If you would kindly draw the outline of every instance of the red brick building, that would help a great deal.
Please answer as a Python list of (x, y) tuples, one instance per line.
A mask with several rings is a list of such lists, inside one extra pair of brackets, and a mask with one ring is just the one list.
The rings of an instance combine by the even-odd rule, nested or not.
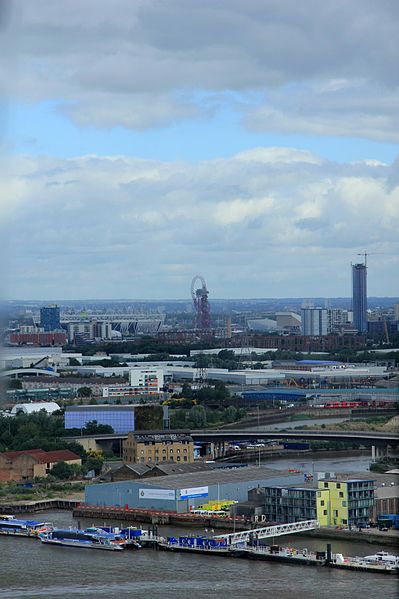
[(0, 453), (0, 482), (9, 482), (13, 481), (18, 482), (30, 480), (36, 477), (46, 477), (56, 463), (63, 461), (70, 465), (74, 464), (81, 465), (82, 463), (80, 456), (69, 450), (59, 450), (47, 452), (41, 449), (31, 449), (33, 450), (13, 451)]

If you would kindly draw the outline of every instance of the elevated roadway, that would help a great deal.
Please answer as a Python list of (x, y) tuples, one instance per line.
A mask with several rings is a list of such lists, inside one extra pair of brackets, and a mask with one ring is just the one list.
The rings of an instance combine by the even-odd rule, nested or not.
[[(259, 439), (292, 439), (315, 440), (327, 441), (332, 440), (371, 446), (396, 446), (399, 442), (399, 434), (371, 431), (340, 431), (310, 430), (268, 431), (218, 430), (196, 430), (191, 432), (194, 441), (200, 443), (209, 443), (243, 441), (253, 441)], [(77, 435), (64, 438), (72, 441), (92, 440), (98, 442), (106, 441), (123, 440), (127, 438), (127, 434), (122, 434)]]

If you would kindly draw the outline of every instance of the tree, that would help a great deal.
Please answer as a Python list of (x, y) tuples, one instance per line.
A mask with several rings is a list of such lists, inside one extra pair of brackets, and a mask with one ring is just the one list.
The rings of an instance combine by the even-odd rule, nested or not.
[(228, 406), (224, 412), (224, 418), (227, 423), (232, 423), (236, 421), (237, 419), (238, 414), (237, 409), (233, 406)]
[(72, 366), (79, 366), (81, 365), (79, 361), (75, 358), (74, 357), (70, 357), (69, 360), (69, 365)]
[(72, 478), (74, 471), (72, 467), (64, 461), (60, 461), (54, 465), (50, 472), (51, 475), (60, 480), (67, 480), (71, 478)]
[(10, 379), (7, 383), (7, 388), (11, 390), (20, 389), (24, 388), (23, 387), (22, 382), (20, 379), (16, 379), (16, 378), (14, 379)]
[(98, 424), (96, 420), (92, 420), (94, 421), (89, 421), (82, 430), (83, 433), (88, 435), (103, 434), (113, 434), (114, 430), (112, 426), (111, 425), (103, 424)]
[(92, 392), (91, 388), (87, 386), (83, 386), (78, 389), (77, 392), (78, 397), (82, 397), (80, 398), (87, 397), (91, 397), (92, 393)]
[(206, 416), (206, 411), (203, 406), (197, 405), (198, 406), (193, 406), (189, 412), (189, 417), (192, 424), (193, 428), (202, 428), (206, 426), (207, 419)]
[(104, 462), (102, 455), (97, 452), (92, 452), (94, 453), (89, 454), (87, 459), (82, 468), (83, 472), (86, 474), (91, 471), (94, 471), (97, 476), (100, 473)]

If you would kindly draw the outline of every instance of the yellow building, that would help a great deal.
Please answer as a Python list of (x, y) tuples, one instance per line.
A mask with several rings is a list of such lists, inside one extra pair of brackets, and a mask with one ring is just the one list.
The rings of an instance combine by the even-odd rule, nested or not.
[[(320, 495), (317, 499), (317, 517), (321, 525), (326, 525), (350, 527), (355, 527), (368, 523), (374, 503), (374, 480), (368, 480), (354, 479), (344, 480), (321, 480), (318, 484)], [(326, 491), (329, 495), (329, 507), (327, 507), (325, 496)], [(330, 520), (325, 524), (326, 519)]]
[(330, 526), (331, 522), (330, 497), (330, 493), (329, 489), (323, 489), (318, 489), (317, 492), (316, 505), (317, 519), (321, 526)]
[(142, 432), (140, 433), (129, 433), (126, 441), (123, 442), (123, 460), (127, 463), (133, 463), (156, 464), (164, 462), (194, 463), (194, 443), (192, 437), (186, 432), (161, 432), (157, 433), (149, 432)]

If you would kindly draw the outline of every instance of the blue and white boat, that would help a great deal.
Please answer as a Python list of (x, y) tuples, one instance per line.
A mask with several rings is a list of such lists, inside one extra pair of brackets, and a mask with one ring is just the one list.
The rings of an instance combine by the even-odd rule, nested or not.
[(15, 518), (13, 515), (0, 515), (0, 535), (23, 537), (35, 537), (37, 538), (40, 533), (46, 533), (52, 529), (52, 524), (46, 522), (31, 520), (24, 520)]
[(55, 529), (48, 532), (41, 533), (39, 537), (42, 543), (52, 545), (102, 550), (115, 551), (122, 551), (125, 545), (116, 536), (94, 528), (89, 530), (67, 529)]

